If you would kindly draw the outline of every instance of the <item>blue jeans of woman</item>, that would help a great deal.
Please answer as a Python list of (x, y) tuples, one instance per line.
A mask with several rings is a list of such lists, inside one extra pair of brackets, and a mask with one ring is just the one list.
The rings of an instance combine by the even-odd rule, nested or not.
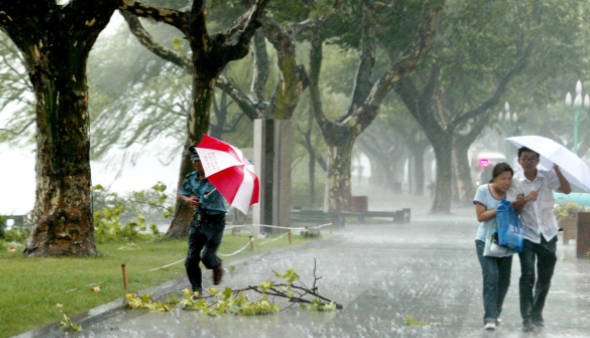
[(475, 241), (478, 258), (482, 269), (483, 281), (484, 316), (483, 318), (484, 324), (491, 322), (496, 322), (502, 311), (502, 306), (510, 284), (510, 280), (512, 263), (512, 256), (506, 257), (491, 257), (483, 255), (485, 244), (483, 241), (477, 240)]
[[(199, 265), (201, 261), (207, 269), (216, 269), (221, 265), (222, 261), (216, 254), (217, 249), (221, 243), (225, 226), (225, 214), (205, 217), (201, 220), (196, 220), (196, 214), (191, 223), (189, 234), (189, 245), (187, 257), (185, 261), (185, 268), (193, 291), (202, 291), (202, 273)], [(201, 251), (204, 249), (201, 259)]]

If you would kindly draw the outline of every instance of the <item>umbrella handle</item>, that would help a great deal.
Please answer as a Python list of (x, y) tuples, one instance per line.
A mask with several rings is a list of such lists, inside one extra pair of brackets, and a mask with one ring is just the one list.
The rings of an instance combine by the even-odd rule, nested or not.
[(204, 195), (205, 200), (206, 199), (209, 198), (209, 197), (213, 192), (217, 190), (215, 187), (213, 190), (212, 190), (208, 193)]

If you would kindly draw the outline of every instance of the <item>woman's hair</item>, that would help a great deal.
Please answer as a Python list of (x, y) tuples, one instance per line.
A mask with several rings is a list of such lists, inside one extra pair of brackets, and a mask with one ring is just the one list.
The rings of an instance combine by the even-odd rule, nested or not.
[(495, 166), (492, 173), (492, 178), (489, 183), (493, 183), (493, 180), (497, 177), (502, 173), (505, 172), (510, 172), (513, 176), (514, 174), (514, 172), (510, 165), (507, 163), (503, 162), (495, 165)]

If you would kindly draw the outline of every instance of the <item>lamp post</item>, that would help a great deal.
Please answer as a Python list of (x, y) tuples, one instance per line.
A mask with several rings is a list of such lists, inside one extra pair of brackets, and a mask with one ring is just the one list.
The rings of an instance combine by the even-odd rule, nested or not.
[(503, 112), (499, 112), (498, 119), (498, 124), (500, 128), (504, 133), (505, 137), (505, 150), (506, 162), (510, 161), (509, 160), (509, 141), (506, 139), (509, 137), (516, 131), (518, 119), (516, 112), (510, 112), (510, 107), (508, 101), (505, 104), (505, 115)]
[(574, 144), (573, 151), (577, 156), (578, 150), (578, 129), (581, 122), (587, 118), (587, 115), (590, 108), (590, 96), (586, 93), (583, 104), (584, 108), (584, 114), (581, 116), (580, 112), (582, 107), (582, 84), (579, 79), (576, 85), (576, 96), (572, 107), (572, 95), (568, 92), (566, 96), (566, 108), (569, 118), (573, 121), (574, 129)]

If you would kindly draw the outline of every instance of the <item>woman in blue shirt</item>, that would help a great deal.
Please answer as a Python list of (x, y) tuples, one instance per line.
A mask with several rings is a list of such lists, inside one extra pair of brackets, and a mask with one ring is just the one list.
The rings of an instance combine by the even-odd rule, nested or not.
[(489, 184), (481, 185), (478, 189), (475, 195), (474, 201), (478, 221), (481, 222), (475, 240), (476, 248), (479, 261), (482, 269), (483, 279), (484, 319), (484, 330), (495, 330), (499, 322), (499, 317), (502, 310), (503, 302), (509, 288), (512, 262), (512, 253), (508, 252), (504, 253), (489, 253), (489, 247), (486, 251), (486, 239), (490, 237), (496, 225), (496, 215), (497, 207), (501, 199), (506, 199), (506, 194), (512, 183), (512, 177), (514, 173), (509, 164), (505, 163), (499, 163), (494, 168), (492, 174), (492, 179)]

